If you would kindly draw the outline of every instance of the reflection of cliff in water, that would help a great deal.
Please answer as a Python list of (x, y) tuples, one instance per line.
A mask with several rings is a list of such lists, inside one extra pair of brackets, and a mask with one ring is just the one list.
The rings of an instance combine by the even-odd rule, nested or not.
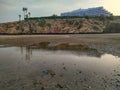
[(71, 53), (78, 55), (76, 56), (88, 55), (86, 56), (97, 57), (101, 57), (103, 55), (96, 50), (87, 50), (85, 51), (74, 51)]
[(52, 51), (50, 50), (55, 51), (60, 50), (64, 51), (62, 50), (67, 51), (80, 56), (81, 55), (85, 55), (99, 57), (101, 56), (101, 52), (100, 54), (96, 49), (92, 48), (88, 47), (90, 46), (80, 44), (78, 43), (56, 43), (44, 42), (40, 42), (42, 43), (38, 43), (36, 44), (30, 45), (32, 49), (42, 49)]
[(70, 53), (74, 54), (78, 56), (84, 55), (96, 57), (100, 57), (101, 56), (101, 52), (100, 54), (96, 49), (89, 48), (88, 46), (85, 46), (77, 44), (71, 44), (65, 43), (57, 44), (59, 43), (55, 44), (51, 44), (48, 42), (42, 42), (42, 43), (30, 45), (25, 47), (20, 47), (21, 49), (21, 54), (25, 55), (25, 59), (28, 60), (30, 60), (32, 56), (32, 51), (34, 50), (38, 50), (44, 53), (44, 51), (48, 51), (50, 53), (55, 53), (57, 51), (62, 51), (66, 53)]

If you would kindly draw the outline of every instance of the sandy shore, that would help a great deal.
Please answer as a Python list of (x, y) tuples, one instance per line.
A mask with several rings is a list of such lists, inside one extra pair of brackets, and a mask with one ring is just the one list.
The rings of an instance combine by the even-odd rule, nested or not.
[(0, 36), (0, 44), (3, 45), (7, 45), (20, 46), (24, 46), (31, 45), (35, 43), (45, 42), (58, 43), (77, 43), (82, 45), (86, 45), (90, 47), (91, 48), (97, 49), (100, 53), (107, 53), (119, 56), (120, 54), (120, 34), (77, 34), (75, 35), (22, 35), (14, 36), (16, 35), (11, 36), (7, 35)]

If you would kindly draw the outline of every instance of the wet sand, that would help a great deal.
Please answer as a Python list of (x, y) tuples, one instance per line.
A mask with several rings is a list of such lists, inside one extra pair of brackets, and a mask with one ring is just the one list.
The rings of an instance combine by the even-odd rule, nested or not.
[(42, 42), (58, 43), (74, 43), (83, 45), (88, 46), (91, 48), (97, 49), (100, 53), (105, 53), (112, 54), (116, 56), (120, 56), (120, 34), (77, 34), (75, 35), (20, 35), (16, 36), (12, 35), (13, 36), (6, 35), (0, 36), (0, 44), (3, 45), (21, 46), (26, 46), (39, 43)]

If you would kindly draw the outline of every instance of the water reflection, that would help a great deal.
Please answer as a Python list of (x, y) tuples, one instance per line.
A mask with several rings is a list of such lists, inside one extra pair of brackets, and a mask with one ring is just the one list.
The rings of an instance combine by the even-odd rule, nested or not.
[(47, 90), (55, 90), (55, 88), (58, 88), (58, 90), (62, 90), (60, 89), (67, 90), (68, 90), (69, 87), (71, 90), (84, 90), (88, 90), (85, 88), (90, 88), (94, 90), (116, 90), (120, 87), (116, 87), (116, 85), (120, 82), (117, 82), (120, 72), (120, 58), (109, 54), (102, 54), (98, 52), (99, 51), (93, 49), (81, 50), (61, 50), (53, 49), (55, 50), (48, 49), (43, 48), (45, 49), (38, 48), (40, 49), (35, 49), (30, 46), (26, 46), (28, 47), (12, 47), (0, 48), (0, 58), (1, 56), (0, 63), (0, 90), (8, 90), (12, 89), (19, 90), (31, 90), (31, 88), (34, 90), (38, 90), (42, 88), (44, 88)]
[[(66, 52), (69, 53), (73, 54), (77, 56), (81, 56), (85, 55), (88, 56), (101, 58), (105, 55), (107, 55), (105, 53), (101, 53), (96, 50), (97, 49), (93, 49), (89, 48), (91, 49), (86, 49), (86, 48), (82, 50), (77, 50), (75, 49), (74, 51), (74, 47), (73, 45), (72, 50), (70, 49), (65, 49), (65, 48), (64, 46), (64, 50), (62, 50), (59, 48), (55, 49), (56, 45), (53, 49), (53, 46), (52, 48), (48, 48), (48, 46), (46, 49), (45, 45), (43, 49), (43, 46), (41, 49), (39, 44), (39, 48), (37, 44), (37, 46), (33, 45), (35, 46), (31, 45), (33, 46), (29, 45), (29, 46), (23, 47), (19, 47), (20, 49), (21, 55), (25, 55), (25, 60), (29, 60), (27, 61), (31, 60), (32, 56), (32, 52), (35, 51), (41, 51), (39, 52), (43, 51), (41, 52), (47, 52), (45, 51), (52, 53), (50, 52), (54, 53), (53, 52), (55, 53), (59, 51), (65, 52), (66, 54)], [(120, 57), (117, 56), (114, 56), (116, 59)]]
[(32, 55), (32, 48), (31, 50), (30, 46), (29, 46), (25, 48), (26, 50), (26, 60), (30, 60), (30, 59)]
[(25, 55), (25, 60), (29, 61), (30, 59), (31, 61), (32, 53), (32, 48), (31, 50), (30, 46), (26, 46), (28, 47), (20, 47), (20, 49), (21, 55)]

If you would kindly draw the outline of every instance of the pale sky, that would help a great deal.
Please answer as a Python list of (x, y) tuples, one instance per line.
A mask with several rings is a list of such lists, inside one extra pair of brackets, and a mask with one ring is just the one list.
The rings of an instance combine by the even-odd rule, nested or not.
[(27, 7), (30, 12), (31, 12), (31, 16), (35, 17), (46, 16), (50, 16), (54, 14), (60, 15), (60, 13), (65, 12), (71, 11), (74, 10), (81, 8), (87, 8), (103, 6), (106, 9), (115, 15), (120, 15), (120, 0), (0, 0), (0, 22), (5, 22), (16, 21), (18, 20), (18, 16), (20, 13), (23, 17), (22, 7)]

